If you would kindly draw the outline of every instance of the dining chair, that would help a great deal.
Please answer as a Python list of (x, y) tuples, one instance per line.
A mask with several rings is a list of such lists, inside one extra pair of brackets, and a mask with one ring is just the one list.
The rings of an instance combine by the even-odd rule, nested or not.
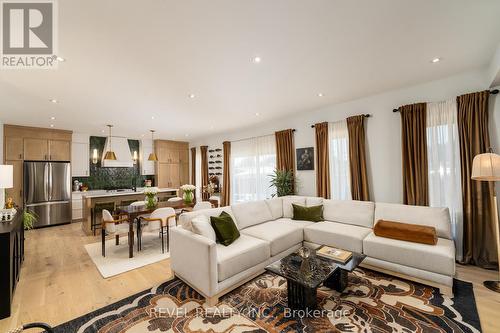
[[(108, 210), (104, 209), (102, 211), (103, 220), (102, 218), (102, 225), (103, 225), (101, 234), (102, 250), (102, 256), (105, 257), (105, 248), (106, 234), (110, 235), (111, 234), (115, 234), (115, 245), (119, 245), (119, 240), (120, 236), (125, 234), (129, 236), (129, 227), (128, 223), (129, 217), (126, 215), (112, 215)], [(134, 224), (134, 229), (137, 229)], [(133, 243), (133, 236), (132, 241)]]
[(17, 328), (11, 330), (6, 333), (17, 333), (35, 328), (39, 328), (45, 330), (42, 332), (52, 333), (54, 332), (53, 328), (49, 325), (45, 323), (40, 322), (34, 323), (25, 324)]
[(161, 237), (162, 245), (162, 253), (165, 253), (164, 238), (165, 232), (167, 237), (167, 253), (169, 250), (169, 228), (177, 225), (177, 223), (175, 210), (171, 207), (166, 207), (162, 208), (159, 208), (152, 212), (149, 217), (140, 217), (141, 225), (139, 233), (138, 241), (140, 242), (139, 248), (142, 248), (142, 234), (143, 230), (149, 232), (159, 231), (159, 236)]
[(195, 204), (192, 210), (193, 211), (201, 210), (206, 209), (210, 209), (212, 208), (212, 204), (210, 202), (206, 201), (200, 201)]
[(91, 207), (91, 229), (94, 235), (96, 235), (96, 230), (102, 228), (102, 224), (98, 223), (97, 220), (99, 214), (102, 220), (102, 210), (105, 209), (109, 211), (114, 211), (115, 209), (115, 202), (102, 202), (100, 203), (96, 203), (92, 209)]

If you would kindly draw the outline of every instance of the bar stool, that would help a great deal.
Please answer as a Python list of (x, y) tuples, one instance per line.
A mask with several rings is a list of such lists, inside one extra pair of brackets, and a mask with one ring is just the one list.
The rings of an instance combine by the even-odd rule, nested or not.
[(101, 223), (97, 223), (97, 215), (101, 215), (101, 219), (102, 217), (102, 211), (105, 209), (112, 212), (115, 210), (115, 202), (104, 202), (100, 203), (96, 203), (92, 209), (91, 210), (91, 230), (93, 231), (93, 235), (96, 235), (96, 230), (102, 228), (102, 224)]

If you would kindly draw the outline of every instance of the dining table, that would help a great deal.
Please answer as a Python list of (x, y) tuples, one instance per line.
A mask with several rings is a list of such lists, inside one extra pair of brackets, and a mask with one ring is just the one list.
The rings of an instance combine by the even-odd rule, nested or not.
[(181, 211), (176, 215), (180, 215), (184, 211), (190, 212), (194, 206), (194, 203), (186, 203), (182, 200), (177, 201), (159, 201), (155, 207), (148, 207), (145, 205), (134, 205), (120, 206), (116, 207), (115, 213), (118, 215), (124, 215), (128, 216), (129, 232), (128, 236), (129, 252), (129, 258), (133, 258), (134, 234), (134, 223), (137, 223), (137, 227), (139, 228), (139, 216), (144, 215), (151, 214), (155, 210), (159, 208), (169, 207), (173, 208), (177, 211)]

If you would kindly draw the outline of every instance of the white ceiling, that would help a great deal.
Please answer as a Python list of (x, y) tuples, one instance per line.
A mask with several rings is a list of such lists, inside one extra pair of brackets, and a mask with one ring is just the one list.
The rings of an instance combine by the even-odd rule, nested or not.
[[(138, 137), (152, 128), (158, 131), (157, 137), (181, 140), (190, 140), (204, 135), (247, 126), (300, 111), (306, 112), (326, 105), (396, 88), (433, 80), (486, 65), (490, 60), (500, 39), (500, 1), (440, 0), (367, 0), (363, 1), (311, 0), (212, 0), (208, 1), (166, 0), (59, 0), (59, 55), (68, 59), (55, 70), (0, 70), (0, 120), (9, 123), (47, 127), (52, 123), (58, 128), (70, 129), (82, 132), (99, 133), (108, 122), (115, 125), (115, 134)], [(429, 63), (433, 57), (443, 57), (439, 64)], [(257, 54), (263, 61), (256, 65), (252, 60)], [(59, 100), (59, 104), (49, 103), (52, 98)]]

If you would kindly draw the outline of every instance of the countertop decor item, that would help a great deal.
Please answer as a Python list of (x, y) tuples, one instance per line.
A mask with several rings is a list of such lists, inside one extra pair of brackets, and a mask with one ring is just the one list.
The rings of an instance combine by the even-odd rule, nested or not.
[(159, 189), (156, 187), (145, 187), (144, 190), (146, 206), (148, 209), (153, 208), (157, 206), (158, 202), (157, 194)]
[(180, 187), (183, 192), (183, 198), (185, 203), (188, 204), (192, 203), (194, 199), (194, 191), (196, 190), (196, 186), (189, 184), (185, 184)]
[(13, 186), (13, 165), (0, 165), (0, 209), (3, 209), (5, 204), (5, 189), (14, 187)]
[[(479, 181), (486, 181), (493, 182), (500, 181), (500, 155), (493, 153), (492, 149), (490, 148), (488, 153), (476, 155), (473, 160), (473, 165), (471, 179)], [(500, 259), (500, 235), (499, 228), (498, 207), (496, 191), (494, 188), (493, 205), (493, 221), (498, 257)], [(499, 280), (495, 281), (483, 281), (484, 286), (493, 291), (500, 293), (500, 260), (499, 261)]]

